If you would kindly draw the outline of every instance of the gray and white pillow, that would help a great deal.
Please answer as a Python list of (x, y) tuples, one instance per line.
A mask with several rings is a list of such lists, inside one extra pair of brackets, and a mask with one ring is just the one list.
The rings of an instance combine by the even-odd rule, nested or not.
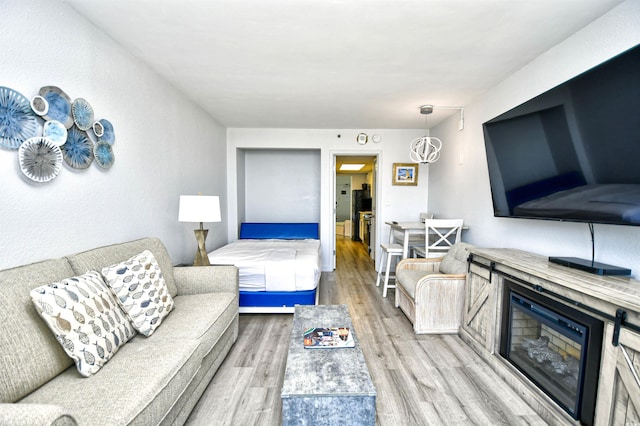
[(69, 357), (73, 359), (80, 374), (87, 377), (96, 373), (135, 333), (126, 315), (120, 307), (113, 294), (106, 285), (101, 275), (94, 270), (80, 276), (68, 278), (61, 281), (38, 287), (31, 291), (30, 295), (38, 313), (56, 337)]
[(127, 315), (136, 330), (146, 336), (150, 336), (174, 307), (173, 300), (169, 293), (161, 270), (157, 261), (148, 249), (123, 262), (102, 269), (102, 273), (108, 285), (115, 294), (118, 302)]

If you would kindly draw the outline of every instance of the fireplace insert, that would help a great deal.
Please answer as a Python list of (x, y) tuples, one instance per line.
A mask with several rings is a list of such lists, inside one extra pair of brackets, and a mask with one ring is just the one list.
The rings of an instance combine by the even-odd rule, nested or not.
[(503, 303), (502, 328), (500, 343), (500, 354), (539, 388), (575, 419), (586, 425), (593, 425), (595, 403), (599, 373), (603, 328), (603, 322), (580, 311), (505, 279)]

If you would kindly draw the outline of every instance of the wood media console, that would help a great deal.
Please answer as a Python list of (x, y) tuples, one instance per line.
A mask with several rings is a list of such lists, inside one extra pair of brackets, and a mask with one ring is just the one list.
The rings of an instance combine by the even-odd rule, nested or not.
[(551, 424), (619, 425), (640, 423), (640, 281), (625, 277), (600, 276), (550, 263), (546, 257), (512, 249), (478, 249), (472, 249), (469, 259), (463, 320), (460, 335), (510, 386), (517, 390), (535, 411)]

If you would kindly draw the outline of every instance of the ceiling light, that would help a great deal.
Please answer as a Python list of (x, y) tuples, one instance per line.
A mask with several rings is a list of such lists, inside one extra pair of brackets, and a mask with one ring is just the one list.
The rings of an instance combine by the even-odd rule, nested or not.
[(366, 164), (342, 164), (339, 169), (341, 171), (358, 171), (362, 169), (365, 165)]
[(442, 146), (442, 142), (439, 138), (428, 136), (426, 134), (428, 132), (427, 119), (428, 114), (432, 113), (434, 108), (445, 109), (455, 109), (460, 110), (460, 119), (458, 127), (461, 131), (464, 127), (464, 109), (461, 107), (435, 107), (432, 105), (424, 105), (420, 107), (420, 113), (425, 115), (425, 131), (425, 136), (413, 140), (410, 144), (410, 156), (411, 160), (417, 163), (431, 163), (435, 162), (439, 159)]

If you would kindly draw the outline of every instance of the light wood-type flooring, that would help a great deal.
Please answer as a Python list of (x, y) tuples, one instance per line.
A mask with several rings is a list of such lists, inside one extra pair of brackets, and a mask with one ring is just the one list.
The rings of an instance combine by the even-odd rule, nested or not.
[[(408, 320), (400, 310), (394, 307), (394, 290), (390, 290), (386, 298), (382, 298), (382, 286), (375, 287), (376, 273), (363, 245), (338, 236), (337, 247), (337, 266), (335, 272), (323, 273), (320, 286), (320, 304), (347, 304), (377, 393), (377, 425), (547, 425), (491, 369), (457, 336), (415, 335)], [(288, 342), (292, 321), (292, 314), (241, 314), (239, 338), (193, 411), (187, 424), (192, 426), (209, 425), (281, 425), (280, 393), (285, 370)]]

